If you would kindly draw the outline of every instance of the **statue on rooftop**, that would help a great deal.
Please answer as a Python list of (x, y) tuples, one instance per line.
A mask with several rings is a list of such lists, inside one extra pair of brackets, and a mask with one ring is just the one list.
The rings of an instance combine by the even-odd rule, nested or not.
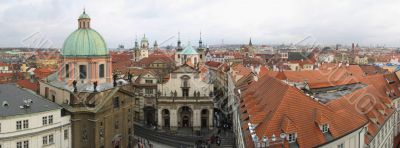
[(77, 90), (77, 81), (75, 79), (72, 83), (74, 88), (73, 92), (75, 92), (76, 94)]

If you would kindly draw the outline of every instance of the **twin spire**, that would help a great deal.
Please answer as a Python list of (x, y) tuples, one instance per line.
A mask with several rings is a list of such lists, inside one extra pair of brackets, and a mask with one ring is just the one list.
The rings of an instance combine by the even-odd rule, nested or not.
[[(178, 36), (177, 47), (178, 49), (182, 49), (181, 44), (180, 36), (180, 32), (178, 32)], [(199, 48), (203, 48), (202, 35), (201, 30), (200, 32), (199, 47)]]

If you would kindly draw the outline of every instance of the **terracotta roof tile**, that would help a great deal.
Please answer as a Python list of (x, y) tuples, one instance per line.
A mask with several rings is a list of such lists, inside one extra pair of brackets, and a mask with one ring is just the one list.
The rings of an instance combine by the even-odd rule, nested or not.
[[(344, 135), (353, 130), (361, 127), (367, 123), (367, 120), (353, 110), (334, 110), (318, 102), (307, 96), (295, 87), (285, 84), (279, 80), (269, 76), (264, 76), (259, 81), (255, 82), (243, 93), (242, 98), (244, 101), (240, 104), (244, 104), (251, 122), (256, 125), (256, 133), (260, 136), (265, 135), (269, 137), (273, 134), (278, 135), (285, 130), (289, 132), (297, 131), (297, 142), (300, 147), (312, 147), (317, 146), (326, 142), (323, 134), (317, 125), (316, 120), (322, 123), (330, 120), (330, 131), (333, 137), (337, 138)], [(252, 143), (251, 138), (244, 138), (247, 140), (246, 144)], [(350, 118), (353, 122), (349, 123)], [(319, 113), (315, 113), (316, 109)], [(288, 145), (286, 141), (284, 145)], [(250, 136), (248, 133), (246, 136)], [(247, 124), (246, 122), (242, 124)]]

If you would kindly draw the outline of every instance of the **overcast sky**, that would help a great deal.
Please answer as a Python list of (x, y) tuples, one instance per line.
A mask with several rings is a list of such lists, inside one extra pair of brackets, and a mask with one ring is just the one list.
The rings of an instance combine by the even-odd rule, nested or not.
[(91, 27), (99, 32), (106, 40), (108, 47), (114, 48), (121, 44), (128, 48), (132, 47), (136, 36), (140, 39), (145, 33), (152, 45), (155, 39), (160, 43), (171, 37), (175, 37), (163, 45), (175, 44), (178, 32), (181, 32), (181, 39), (184, 44), (190, 43), (197, 45), (200, 30), (202, 32), (203, 40), (206, 44), (247, 44), (251, 36), (254, 44), (269, 44), (294, 43), (309, 36), (319, 44), (333, 44), (337, 43), (348, 44), (355, 42), (364, 45), (378, 44), (390, 46), (400, 46), (400, 0), (394, 0), (161, 0), (145, 0), (139, 1), (127, 0), (81, 0), (0, 0), (0, 47), (16, 47), (29, 46), (30, 44), (27, 40), (31, 35), (45, 39), (51, 42), (52, 47), (60, 48), (67, 36), (77, 28), (77, 18), (82, 12), (84, 7), (92, 20)]

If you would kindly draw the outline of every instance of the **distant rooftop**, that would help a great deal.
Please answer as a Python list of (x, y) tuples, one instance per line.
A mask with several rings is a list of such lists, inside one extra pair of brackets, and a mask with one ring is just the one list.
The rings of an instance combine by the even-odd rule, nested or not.
[[(43, 112), (57, 109), (61, 108), (60, 106), (38, 95), (34, 94), (34, 93), (23, 89), (16, 86), (16, 84), (1, 84), (0, 87), (0, 117), (12, 116), (19, 115), (35, 113)], [(29, 100), (29, 99), (33, 102), (29, 103), (29, 107), (21, 108), (25, 105), (24, 100)]]
[(355, 83), (355, 84), (346, 85), (342, 86), (337, 86), (328, 88), (324, 88), (312, 91), (322, 91), (322, 93), (320, 92), (316, 94), (315, 95), (316, 98), (318, 98), (318, 100), (324, 103), (328, 103), (329, 101), (337, 99), (342, 97), (348, 94), (352, 93), (357, 90), (366, 86), (368, 86), (367, 85), (359, 83)]

